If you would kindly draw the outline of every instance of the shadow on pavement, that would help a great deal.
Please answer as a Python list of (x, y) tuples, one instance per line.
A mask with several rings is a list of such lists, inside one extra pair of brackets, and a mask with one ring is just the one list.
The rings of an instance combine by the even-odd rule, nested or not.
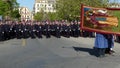
[(89, 48), (77, 47), (73, 47), (73, 49), (77, 52), (81, 51), (86, 52), (87, 52), (91, 55), (98, 57), (97, 50), (93, 48), (94, 49)]

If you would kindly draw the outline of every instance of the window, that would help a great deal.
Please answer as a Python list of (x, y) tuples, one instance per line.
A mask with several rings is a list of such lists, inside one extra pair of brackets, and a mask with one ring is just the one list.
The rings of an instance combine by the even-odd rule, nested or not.
[(29, 19), (29, 16), (27, 16), (27, 19)]
[(51, 4), (48, 5), (51, 6)]
[(40, 5), (43, 6), (43, 4)]
[(39, 10), (39, 8), (36, 9)]
[(46, 10), (47, 10), (46, 6), (45, 9)]
[(52, 5), (52, 7), (55, 7), (55, 5)]
[(48, 8), (48, 10), (52, 10), (52, 8)]
[(37, 4), (37, 7), (39, 7), (39, 4)]
[(46, 3), (45, 6), (46, 8)]

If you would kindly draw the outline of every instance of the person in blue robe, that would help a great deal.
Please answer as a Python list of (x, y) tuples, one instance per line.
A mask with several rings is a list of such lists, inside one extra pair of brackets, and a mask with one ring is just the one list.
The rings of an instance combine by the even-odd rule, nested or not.
[(105, 55), (105, 51), (107, 47), (108, 49), (108, 44), (107, 35), (105, 34), (96, 33), (95, 44), (95, 46), (93, 47), (97, 48), (98, 54), (97, 52), (98, 56), (99, 57), (104, 57)]

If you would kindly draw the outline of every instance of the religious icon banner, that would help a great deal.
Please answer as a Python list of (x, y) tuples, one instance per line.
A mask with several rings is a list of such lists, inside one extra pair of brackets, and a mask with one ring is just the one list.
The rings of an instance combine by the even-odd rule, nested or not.
[(99, 8), (87, 6), (82, 5), (81, 8), (81, 29), (83, 30), (95, 32), (109, 34), (115, 34), (120, 35), (120, 8)]

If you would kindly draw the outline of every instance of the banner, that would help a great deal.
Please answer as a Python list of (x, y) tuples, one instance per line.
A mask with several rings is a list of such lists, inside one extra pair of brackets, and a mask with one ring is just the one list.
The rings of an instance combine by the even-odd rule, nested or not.
[(83, 30), (95, 32), (99, 33), (112, 34), (120, 35), (120, 8), (99, 8), (87, 6), (82, 5), (81, 8), (81, 29)]

